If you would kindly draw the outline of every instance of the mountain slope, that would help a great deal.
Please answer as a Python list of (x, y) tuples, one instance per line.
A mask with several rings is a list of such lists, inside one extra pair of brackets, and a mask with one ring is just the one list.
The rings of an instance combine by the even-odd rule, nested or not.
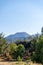
[(18, 40), (22, 40), (23, 42), (24, 39), (28, 39), (30, 36), (28, 33), (24, 32), (18, 32), (18, 33), (7, 36), (6, 39), (8, 42), (14, 42)]

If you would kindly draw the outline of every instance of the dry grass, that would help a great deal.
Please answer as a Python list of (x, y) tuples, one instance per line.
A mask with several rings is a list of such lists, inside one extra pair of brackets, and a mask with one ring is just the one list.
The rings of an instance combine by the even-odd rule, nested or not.
[(0, 62), (0, 65), (41, 65), (43, 64), (38, 64), (30, 62), (29, 63), (23, 62)]

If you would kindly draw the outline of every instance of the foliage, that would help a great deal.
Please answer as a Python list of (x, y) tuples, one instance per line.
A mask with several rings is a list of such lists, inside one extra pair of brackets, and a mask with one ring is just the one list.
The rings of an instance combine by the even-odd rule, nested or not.
[(7, 43), (5, 39), (3, 34), (1, 32), (0, 35), (0, 54), (4, 53), (5, 49), (7, 45)]
[(9, 45), (10, 47), (9, 46), (10, 50), (10, 54), (11, 53), (13, 58), (17, 60), (18, 55), (19, 56), (22, 57), (25, 51), (25, 49), (24, 45), (20, 44), (18, 46), (14, 43), (13, 43)]
[(43, 26), (41, 30), (42, 34), (43, 36)]
[(15, 43), (11, 43), (13, 44), (10, 44), (10, 50), (13, 54), (17, 49), (17, 45)]
[[(27, 49), (27, 50), (25, 49), (24, 45), (20, 43), (20, 44), (17, 45), (16, 43), (10, 43), (10, 44), (7, 44), (7, 43), (2, 33), (0, 34), (0, 54), (4, 54), (5, 52), (7, 52), (8, 60), (9, 58), (12, 59), (13, 58), (13, 59), (16, 59), (17, 61), (22, 61), (23, 56), (27, 56), (28, 57), (27, 53), (29, 53), (29, 51), (27, 51), (27, 50), (30, 50), (32, 52), (30, 53), (29, 57), (31, 57), (32, 61), (36, 61), (36, 62), (43, 63), (43, 26), (41, 31), (42, 31), (42, 35), (38, 36), (38, 34), (36, 35), (36, 37), (32, 38), (31, 45), (30, 48)], [(26, 54), (24, 54), (26, 52)], [(31, 53), (33, 54), (31, 55)], [(27, 51), (27, 52), (26, 51)], [(10, 55), (11, 54), (11, 55)]]
[(43, 63), (43, 35), (41, 36), (36, 40), (35, 51), (33, 54), (32, 59), (33, 60), (37, 62), (39, 62)]
[(25, 48), (23, 44), (19, 44), (17, 48), (17, 55), (21, 57), (22, 57), (25, 51)]
[(10, 44), (9, 45), (9, 52), (11, 53), (12, 57), (16, 59), (17, 57), (17, 45), (14, 43)]
[(17, 61), (22, 61), (22, 59), (19, 55), (17, 58)]

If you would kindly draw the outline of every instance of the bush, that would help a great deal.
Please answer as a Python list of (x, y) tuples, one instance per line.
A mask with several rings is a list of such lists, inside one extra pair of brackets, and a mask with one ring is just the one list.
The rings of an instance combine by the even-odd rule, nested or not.
[(17, 61), (22, 61), (22, 59), (19, 55), (17, 58)]
[(24, 45), (23, 44), (19, 44), (17, 48), (17, 55), (21, 57), (24, 55), (25, 49)]
[(42, 36), (36, 40), (36, 44), (34, 54), (33, 52), (32, 60), (40, 63), (43, 63), (43, 36)]

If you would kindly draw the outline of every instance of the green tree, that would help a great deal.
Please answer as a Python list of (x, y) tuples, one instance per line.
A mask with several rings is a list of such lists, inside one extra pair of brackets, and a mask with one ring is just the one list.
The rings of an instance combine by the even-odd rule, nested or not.
[(35, 35), (32, 39), (31, 44), (31, 48), (34, 52), (36, 48), (35, 49), (36, 45), (36, 43), (39, 37), (39, 34), (38, 33), (36, 34)]
[(16, 59), (17, 57), (17, 48), (18, 46), (14, 43), (13, 43), (9, 45), (9, 50), (12, 55), (12, 57)]
[(9, 45), (10, 47), (10, 51), (12, 55), (13, 58), (17, 60), (17, 59), (19, 55), (22, 59), (22, 57), (25, 51), (25, 49), (24, 45), (20, 44), (18, 46), (14, 43)]
[(0, 35), (0, 54), (4, 53), (5, 49), (7, 44), (3, 34), (1, 32)]
[(39, 37), (36, 41), (35, 50), (33, 54), (32, 58), (34, 61), (43, 63), (43, 35)]
[(25, 48), (23, 44), (19, 44), (17, 48), (17, 55), (21, 57), (22, 57), (25, 51)]
[(13, 44), (10, 44), (10, 50), (13, 54), (14, 52), (15, 51), (17, 50), (17, 45), (15, 43), (11, 43)]
[(41, 30), (42, 34), (43, 36), (43, 26)]

